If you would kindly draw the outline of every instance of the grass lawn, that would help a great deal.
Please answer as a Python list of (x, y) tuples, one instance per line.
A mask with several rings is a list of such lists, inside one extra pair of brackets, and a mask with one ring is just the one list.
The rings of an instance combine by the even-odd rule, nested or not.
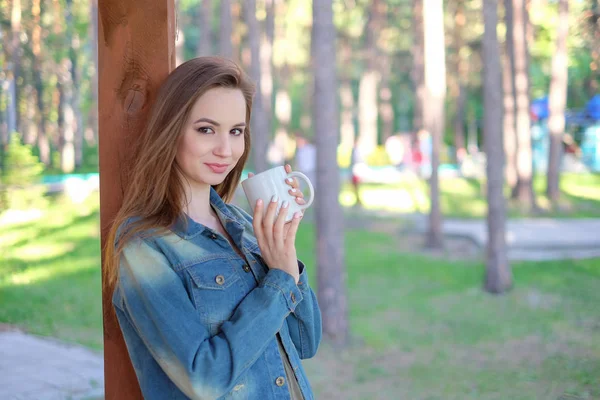
[[(319, 399), (557, 399), (566, 394), (585, 399), (600, 399), (600, 260), (523, 263), (514, 265), (515, 288), (506, 296), (492, 296), (482, 292), (483, 267), (480, 263), (443, 261), (398, 252), (394, 237), (384, 234), (350, 230), (346, 235), (349, 304), (352, 345), (342, 352), (324, 344), (316, 357), (305, 364)], [(0, 323), (15, 324), (30, 332), (82, 343), (96, 349), (102, 347), (99, 254), (99, 218), (97, 198), (92, 198), (77, 207), (65, 201), (56, 202), (39, 215), (31, 215), (31, 220), (15, 224), (0, 214)], [(309, 224), (300, 229), (298, 244), (299, 256), (311, 267), (311, 279), (315, 280), (313, 230)]]
[[(509, 204), (509, 216), (514, 217), (526, 216), (539, 217), (562, 217), (577, 218), (600, 217), (600, 174), (562, 174), (561, 185), (562, 196), (559, 210), (551, 210), (550, 204), (545, 194), (545, 176), (536, 176), (534, 183), (538, 204), (542, 212), (534, 214), (524, 212), (515, 204)], [(364, 207), (368, 209), (383, 209), (408, 213), (420, 212), (428, 214), (430, 205), (428, 184), (423, 181), (408, 178), (403, 183), (382, 185), (374, 184), (363, 184), (359, 191)], [(474, 179), (456, 178), (446, 178), (440, 181), (440, 199), (443, 214), (447, 217), (482, 218), (486, 216), (487, 206), (485, 189), (480, 181)], [(346, 206), (353, 206), (357, 201), (350, 184), (344, 183), (339, 201)], [(509, 195), (508, 188), (505, 195)]]

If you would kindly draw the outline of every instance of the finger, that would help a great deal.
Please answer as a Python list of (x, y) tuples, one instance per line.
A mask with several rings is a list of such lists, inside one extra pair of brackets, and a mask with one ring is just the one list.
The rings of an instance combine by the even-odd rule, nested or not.
[(299, 225), (302, 217), (302, 213), (300, 212), (296, 212), (290, 223), (290, 226), (285, 239), (285, 247), (289, 248), (295, 245), (295, 241), (298, 228)]
[(285, 167), (286, 174), (287, 172), (288, 174), (292, 172), (292, 169), (290, 165), (288, 164), (286, 164)]
[(258, 199), (256, 203), (254, 212), (253, 221), (254, 234), (258, 241), (259, 245), (264, 243), (264, 237), (262, 224), (263, 214), (263, 203), (262, 199)]
[(273, 229), (274, 237), (274, 243), (277, 249), (283, 249), (284, 246), (285, 232), (284, 226), (286, 217), (289, 209), (289, 203), (286, 199), (283, 204), (280, 210)]
[(254, 176), (255, 174), (251, 172), (248, 173), (248, 178), (250, 178)]
[(286, 178), (285, 182), (290, 186), (293, 188), (298, 188), (299, 186), (299, 181), (295, 178)]
[(273, 248), (274, 244), (273, 233), (273, 226), (275, 219), (275, 214), (277, 209), (278, 203), (278, 196), (274, 195), (271, 200), (269, 204), (264, 218), (262, 222), (263, 229), (263, 233), (269, 247)]
[(306, 201), (302, 198), (296, 198), (296, 202), (300, 205), (302, 205), (306, 204)]
[(288, 193), (291, 195), (297, 198), (302, 198), (304, 197), (304, 193), (298, 189), (294, 188), (293, 188), (288, 191)]

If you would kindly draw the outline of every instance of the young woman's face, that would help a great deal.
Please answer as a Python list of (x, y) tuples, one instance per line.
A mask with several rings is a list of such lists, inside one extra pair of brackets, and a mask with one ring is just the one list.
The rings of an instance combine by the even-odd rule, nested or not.
[(184, 126), (184, 131), (178, 145), (176, 160), (184, 175), (192, 185), (217, 185), (223, 182), (229, 173), (235, 166), (244, 152), (244, 132), (246, 128), (246, 102), (240, 89), (215, 88), (208, 91), (196, 101)]

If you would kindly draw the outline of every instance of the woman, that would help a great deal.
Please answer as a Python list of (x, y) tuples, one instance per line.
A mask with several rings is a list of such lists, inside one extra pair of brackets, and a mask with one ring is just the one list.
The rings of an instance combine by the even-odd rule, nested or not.
[[(106, 256), (106, 281), (114, 290), (112, 300), (143, 395), (148, 399), (312, 399), (313, 395), (300, 360), (315, 355), (321, 339), (321, 318), (315, 295), (308, 284), (304, 265), (296, 259), (295, 238), (302, 215), (297, 213), (288, 224), (283, 223), (289, 203), (285, 198), (283, 210), (275, 217), (277, 198), (267, 204), (257, 203), (253, 217), (227, 202), (233, 196), (250, 150), (250, 119), (254, 86), (235, 63), (218, 57), (201, 57), (186, 62), (173, 71), (160, 89), (146, 129), (141, 138), (129, 186), (107, 241)], [(303, 203), (302, 195), (293, 180), (289, 200)]]

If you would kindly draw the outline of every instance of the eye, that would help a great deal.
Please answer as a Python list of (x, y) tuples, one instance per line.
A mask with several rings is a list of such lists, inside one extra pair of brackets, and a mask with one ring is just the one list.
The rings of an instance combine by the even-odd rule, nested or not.
[(201, 127), (196, 129), (199, 133), (204, 134), (209, 134), (214, 133), (213, 129), (209, 127)]
[(230, 133), (235, 136), (239, 136), (243, 134), (244, 131), (242, 129), (236, 128), (230, 131)]

